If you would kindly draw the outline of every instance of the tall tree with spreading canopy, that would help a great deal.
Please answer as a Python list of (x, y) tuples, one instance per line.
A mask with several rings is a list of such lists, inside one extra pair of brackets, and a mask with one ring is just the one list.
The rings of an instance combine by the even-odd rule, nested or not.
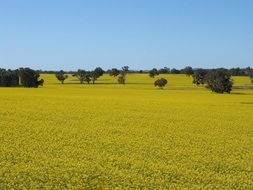
[(104, 74), (104, 72), (102, 68), (98, 67), (95, 69), (95, 70), (90, 73), (91, 79), (91, 80), (93, 83), (94, 84), (96, 80)]
[(79, 70), (74, 74), (72, 76), (76, 77), (80, 82), (82, 85), (84, 83), (86, 75), (86, 71), (81, 69), (77, 69)]
[(211, 71), (206, 74), (205, 79), (206, 87), (214, 92), (219, 93), (230, 93), (232, 89), (233, 83), (233, 82), (231, 79), (231, 75), (227, 70), (223, 69), (219, 69)]
[(61, 82), (62, 85), (64, 82), (68, 77), (68, 74), (67, 76), (63, 70), (61, 70), (61, 71), (56, 73), (55, 75), (57, 79)]

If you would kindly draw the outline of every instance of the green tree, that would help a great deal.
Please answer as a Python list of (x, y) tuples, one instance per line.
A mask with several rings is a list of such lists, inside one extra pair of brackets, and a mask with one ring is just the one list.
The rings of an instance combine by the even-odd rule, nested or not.
[(186, 67), (180, 72), (188, 76), (190, 76), (194, 74), (194, 72), (192, 68), (193, 67), (188, 66)]
[(82, 85), (84, 83), (86, 75), (86, 71), (84, 70), (78, 69), (78, 71), (74, 74), (71, 76), (77, 77), (77, 78), (80, 82)]
[(44, 80), (42, 79), (39, 80), (40, 76), (41, 75), (37, 72), (29, 68), (20, 68), (19, 71), (20, 82), (24, 87), (33, 88), (31, 87), (36, 88), (38, 88), (38, 86), (43, 86)]
[(178, 70), (174, 68), (172, 68), (170, 72), (172, 74), (180, 74), (180, 70)]
[(114, 76), (115, 77), (119, 75), (120, 73), (120, 71), (118, 69), (114, 68), (112, 68), (109, 73), (110, 76)]
[(7, 87), (18, 86), (19, 84), (19, 75), (17, 70), (10, 70), (0, 69), (0, 86)]
[(123, 66), (122, 69), (123, 72), (126, 73), (129, 71), (129, 66)]
[(61, 82), (62, 85), (64, 82), (68, 77), (68, 74), (67, 76), (63, 70), (61, 70), (61, 71), (56, 73), (55, 75), (57, 79)]
[(92, 79), (91, 80), (92, 74), (91, 72), (86, 72), (84, 77), (84, 81), (88, 83), (89, 85), (90, 83), (90, 82)]
[(149, 71), (149, 75), (152, 79), (153, 78), (157, 75), (159, 75), (159, 73), (157, 69), (155, 68), (153, 68), (153, 69)]
[(162, 78), (159, 78), (161, 79), (157, 79), (154, 83), (154, 86), (157, 87), (161, 88), (162, 90), (163, 88), (163, 87), (167, 85), (168, 81), (166, 79)]
[(96, 80), (104, 74), (104, 72), (102, 68), (98, 67), (95, 69), (95, 70), (90, 73), (91, 77), (91, 80), (93, 83), (94, 84)]
[(231, 79), (231, 74), (227, 71), (223, 69), (217, 69), (219, 70), (214, 70), (207, 73), (205, 77), (205, 79), (206, 87), (214, 92), (219, 93), (230, 93), (232, 89), (233, 83)]
[(203, 69), (197, 69), (192, 76), (193, 78), (193, 83), (197, 85), (203, 85), (204, 83), (205, 76), (207, 73), (207, 71)]

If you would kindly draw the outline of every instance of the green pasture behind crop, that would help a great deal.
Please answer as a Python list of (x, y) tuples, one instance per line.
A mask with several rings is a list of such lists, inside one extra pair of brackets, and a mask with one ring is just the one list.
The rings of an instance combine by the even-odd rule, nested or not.
[(168, 79), (168, 86), (162, 90), (155, 88), (153, 84), (155, 79), (149, 78), (147, 74), (128, 74), (125, 85), (117, 84), (117, 78), (106, 75), (101, 78), (94, 84), (80, 84), (74, 77), (69, 77), (63, 86), (55, 79), (54, 75), (42, 75), (45, 81), (44, 86), (38, 89), (16, 88), (0, 88), (0, 189), (253, 189), (253, 88), (248, 77), (234, 77), (235, 88), (231, 94), (215, 94), (204, 88), (193, 85), (191, 77), (183, 75), (160, 75), (155, 78), (163, 77)]

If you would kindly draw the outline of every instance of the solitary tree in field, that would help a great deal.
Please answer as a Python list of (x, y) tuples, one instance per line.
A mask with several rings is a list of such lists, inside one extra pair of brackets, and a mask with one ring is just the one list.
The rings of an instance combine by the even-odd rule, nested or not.
[(20, 83), (25, 87), (32, 88), (30, 87), (37, 88), (39, 86), (43, 86), (44, 80), (42, 79), (39, 80), (40, 76), (41, 75), (37, 72), (29, 68), (20, 68), (19, 71)]
[(155, 68), (153, 68), (153, 69), (149, 71), (149, 75), (152, 79), (153, 78), (157, 75), (159, 75), (159, 73), (157, 69)]
[(207, 71), (203, 69), (197, 69), (192, 76), (193, 78), (193, 83), (197, 85), (203, 85), (204, 83), (205, 76), (207, 73)]
[(207, 73), (205, 77), (205, 79), (206, 87), (213, 91), (213, 92), (220, 93), (230, 93), (232, 89), (233, 83), (231, 79), (231, 76), (229, 72), (223, 69), (217, 69), (219, 70), (214, 70)]
[(167, 85), (168, 81), (166, 79), (162, 78), (159, 79), (158, 79), (154, 82), (154, 86), (156, 86), (162, 89), (163, 89), (163, 87)]
[(61, 82), (62, 85), (64, 82), (68, 77), (69, 76), (65, 74), (63, 70), (61, 70), (61, 71), (55, 74), (56, 78)]

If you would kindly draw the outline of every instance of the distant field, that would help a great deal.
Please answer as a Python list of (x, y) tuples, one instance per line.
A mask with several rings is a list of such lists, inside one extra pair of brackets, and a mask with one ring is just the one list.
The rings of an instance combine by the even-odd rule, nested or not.
[(197, 87), (191, 83), (192, 79), (183, 75), (159, 75), (168, 79), (168, 86), (163, 90), (155, 88), (153, 84), (154, 80), (146, 74), (128, 74), (125, 86), (117, 84), (117, 78), (106, 75), (98, 80), (95, 85), (79, 84), (77, 79), (70, 77), (63, 86), (55, 79), (54, 75), (42, 75), (45, 81), (44, 87), (36, 89), (16, 88), (0, 88), (0, 189), (230, 189), (253, 189), (253, 88), (248, 77), (234, 77), (235, 89), (231, 94), (215, 94), (202, 87)]

